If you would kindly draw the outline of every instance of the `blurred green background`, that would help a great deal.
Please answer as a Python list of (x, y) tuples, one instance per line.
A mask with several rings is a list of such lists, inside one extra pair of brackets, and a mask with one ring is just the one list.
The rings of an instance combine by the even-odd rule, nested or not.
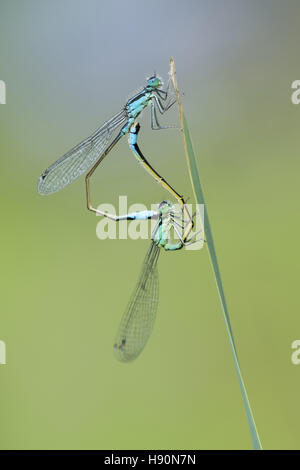
[[(84, 177), (54, 196), (42, 197), (37, 194), (37, 178), (46, 167), (115, 113), (154, 70), (167, 79), (169, 56), (174, 55), (179, 83), (202, 178), (240, 362), (263, 447), (267, 449), (300, 449), (299, 407), (300, 367), (291, 363), (291, 342), (300, 337), (299, 272), (299, 142), (300, 108), (291, 103), (291, 83), (299, 78), (300, 2), (271, 0), (185, 1), (98, 1), (94, 0), (33, 1), (0, 0), (0, 78), (7, 83), (7, 105), (0, 105), (1, 235), (1, 304), (0, 339), (7, 343), (7, 365), (0, 366), (0, 448), (5, 449), (142, 449), (251, 449), (249, 431), (206, 249), (162, 254), (159, 262), (160, 282), (160, 305), (153, 334), (142, 356), (130, 365), (116, 362), (112, 346), (117, 326), (134, 286), (149, 240), (99, 240), (96, 236), (97, 217), (85, 210)], [(118, 203), (118, 195), (127, 195), (129, 204), (137, 202), (149, 205), (167, 197), (163, 190), (137, 165), (124, 139), (104, 162), (93, 182), (94, 203)], [(192, 195), (179, 131), (151, 132), (147, 110), (141, 120), (140, 144), (147, 158), (186, 196)], [(162, 121), (173, 124), (177, 110), (170, 112)]]

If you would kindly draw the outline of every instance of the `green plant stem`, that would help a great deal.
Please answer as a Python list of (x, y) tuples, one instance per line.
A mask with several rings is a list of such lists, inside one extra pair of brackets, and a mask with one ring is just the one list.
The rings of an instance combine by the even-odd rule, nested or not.
[(262, 448), (255, 422), (240, 368), (235, 344), (228, 311), (216, 253), (208, 215), (196, 160), (190, 136), (186, 119), (183, 110), (177, 83), (174, 60), (170, 58), (170, 77), (173, 84), (177, 99), (182, 133), (188, 170), (196, 202), (204, 205), (204, 220), (202, 220), (203, 228), (205, 220), (205, 236), (211, 263), (221, 304), (222, 312), (232, 354), (246, 412), (253, 446), (254, 450), (261, 450)]

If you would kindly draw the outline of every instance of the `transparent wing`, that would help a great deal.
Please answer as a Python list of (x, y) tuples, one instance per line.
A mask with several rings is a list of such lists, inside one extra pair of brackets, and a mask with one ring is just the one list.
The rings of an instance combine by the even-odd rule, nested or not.
[(58, 191), (72, 182), (84, 172), (88, 170), (96, 161), (108, 144), (115, 129), (124, 125), (127, 121), (127, 115), (125, 110), (122, 111), (106, 122), (89, 137), (80, 143), (64, 155), (43, 172), (39, 180), (38, 187), (38, 192), (42, 195), (47, 195)]
[(117, 359), (123, 362), (128, 362), (137, 358), (144, 348), (151, 334), (154, 324), (158, 305), (159, 287), (157, 264), (160, 249), (153, 241), (145, 258), (139, 280), (125, 312), (122, 318), (116, 337), (114, 349)]

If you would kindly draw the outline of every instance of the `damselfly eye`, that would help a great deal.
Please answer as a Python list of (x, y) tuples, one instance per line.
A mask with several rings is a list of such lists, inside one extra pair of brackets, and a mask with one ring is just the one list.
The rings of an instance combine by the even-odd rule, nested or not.
[(148, 85), (152, 87), (152, 88), (156, 88), (160, 86), (161, 86), (162, 82), (161, 81), (158, 77), (154, 76), (153, 76), (147, 79), (147, 81)]

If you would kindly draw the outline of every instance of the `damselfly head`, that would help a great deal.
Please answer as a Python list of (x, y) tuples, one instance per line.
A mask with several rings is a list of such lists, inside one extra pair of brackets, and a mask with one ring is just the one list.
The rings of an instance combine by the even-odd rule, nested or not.
[(172, 208), (173, 210), (173, 205), (168, 201), (165, 200), (161, 202), (160, 203), (158, 207), (161, 213), (163, 214), (169, 212)]
[(163, 83), (161, 79), (160, 78), (156, 76), (156, 72), (155, 75), (152, 76), (147, 79), (147, 88), (151, 88), (149, 89), (154, 90), (157, 88), (161, 87)]

